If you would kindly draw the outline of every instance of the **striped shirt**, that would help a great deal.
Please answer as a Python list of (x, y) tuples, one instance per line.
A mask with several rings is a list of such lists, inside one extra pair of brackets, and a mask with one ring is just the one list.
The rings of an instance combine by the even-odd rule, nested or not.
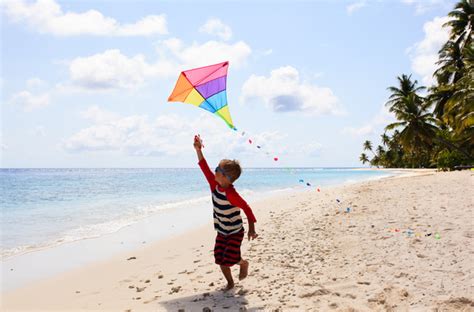
[(220, 233), (224, 235), (228, 235), (233, 234), (239, 232), (243, 228), (243, 224), (242, 219), (240, 215), (240, 208), (233, 205), (229, 202), (225, 193), (225, 192), (218, 190), (217, 186), (212, 193), (213, 210), (214, 224), (214, 228)]
[(203, 159), (198, 163), (205, 176), (210, 186), (212, 194), (214, 226), (218, 232), (224, 235), (228, 235), (239, 232), (244, 227), (240, 213), (240, 209), (242, 209), (246, 215), (249, 221), (255, 223), (256, 220), (250, 207), (240, 196), (232, 185), (226, 188), (221, 188), (215, 180), (215, 176), (210, 169), (205, 159)]

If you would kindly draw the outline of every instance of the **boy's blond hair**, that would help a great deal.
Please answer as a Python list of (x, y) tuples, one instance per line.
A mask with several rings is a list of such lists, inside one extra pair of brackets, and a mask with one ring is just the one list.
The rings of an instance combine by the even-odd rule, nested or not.
[(232, 183), (240, 177), (242, 170), (240, 164), (238, 160), (234, 160), (224, 159), (220, 161), (220, 164), (225, 173), (231, 178), (231, 183)]

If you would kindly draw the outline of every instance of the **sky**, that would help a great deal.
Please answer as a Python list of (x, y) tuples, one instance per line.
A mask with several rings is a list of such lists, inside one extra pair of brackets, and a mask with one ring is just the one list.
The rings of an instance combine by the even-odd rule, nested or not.
[[(425, 86), (431, 85), (438, 51), (448, 37), (448, 30), (441, 26), (456, 2), (446, 0), (334, 1), (114, 1), (2, 0), (0, 4), (1, 15), (1, 125), (0, 136), (2, 168), (115, 168), (196, 167), (196, 154), (192, 145), (194, 134), (200, 134), (204, 144), (203, 152), (211, 164), (224, 158), (238, 159), (244, 167), (360, 167), (359, 158), (365, 139), (378, 145), (385, 126), (394, 119), (384, 105), (389, 95), (387, 87), (397, 84), (397, 76), (408, 74)], [(237, 131), (230, 130), (221, 119), (206, 111), (188, 104), (166, 102), (181, 71), (229, 60), (227, 95), (230, 112)]]

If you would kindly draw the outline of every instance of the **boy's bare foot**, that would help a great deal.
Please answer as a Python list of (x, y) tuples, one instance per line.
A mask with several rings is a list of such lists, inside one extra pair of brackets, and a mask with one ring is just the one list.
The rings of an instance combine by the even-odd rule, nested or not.
[(242, 280), (246, 278), (248, 274), (248, 272), (249, 262), (245, 260), (242, 260), (240, 264), (239, 280)]
[(222, 289), (224, 292), (227, 291), (232, 290), (230, 289), (234, 288), (234, 283), (229, 283), (226, 287)]

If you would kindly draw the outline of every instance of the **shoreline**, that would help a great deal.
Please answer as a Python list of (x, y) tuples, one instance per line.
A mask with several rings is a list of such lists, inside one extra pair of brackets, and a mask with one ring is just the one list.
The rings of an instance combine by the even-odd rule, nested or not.
[[(153, 206), (155, 211), (152, 214), (143, 216), (137, 216), (131, 219), (120, 219), (113, 221), (125, 224), (120, 225), (114, 230), (107, 232), (90, 233), (82, 237), (70, 237), (78, 234), (73, 233), (78, 229), (69, 230), (59, 236), (37, 244), (38, 245), (22, 245), (3, 250), (0, 261), (9, 261), (10, 259), (34, 252), (40, 252), (47, 249), (60, 247), (67, 244), (73, 244), (85, 240), (90, 240), (100, 238), (103, 236), (112, 235), (128, 227), (133, 227), (147, 219), (159, 214), (167, 210), (178, 209), (184, 206), (196, 206), (207, 201), (209, 197), (206, 192), (206, 195), (190, 198), (183, 200), (159, 203)], [(255, 192), (264, 195), (256, 197), (254, 194), (244, 194), (245, 198), (250, 198), (250, 200), (255, 201), (272, 196), (276, 193), (287, 192), (293, 192), (304, 191), (305, 186), (301, 187), (298, 183), (293, 183), (295, 185), (272, 189), (266, 189)], [(387, 177), (386, 175), (366, 178), (359, 178), (353, 181), (341, 181), (334, 184), (320, 185), (325, 188), (350, 183), (357, 183), (361, 181), (365, 181)], [(103, 227), (103, 223), (94, 224), (90, 227)], [(396, 175), (399, 174), (396, 170), (387, 170), (387, 172), (391, 172)], [(360, 171), (371, 171), (363, 168)], [(329, 169), (334, 170), (339, 169), (335, 167)], [(265, 169), (263, 168), (249, 168), (252, 169)], [(32, 168), (40, 170), (44, 168)], [(351, 169), (342, 169), (349, 171)], [(7, 170), (13, 168), (6, 168)], [(123, 168), (126, 170), (129, 168)]]
[[(104, 261), (95, 262), (61, 274), (52, 278), (42, 280), (9, 292), (2, 293), (3, 305), (12, 310), (25, 308), (57, 310), (87, 310), (94, 309), (117, 310), (146, 310), (151, 308), (161, 310), (198, 307), (202, 308), (206, 305), (211, 308), (219, 302), (225, 304), (262, 308), (282, 307), (286, 309), (295, 309), (296, 302), (303, 302), (315, 297), (322, 299), (329, 296), (295, 292), (295, 300), (272, 301), (270, 294), (280, 298), (286, 296), (278, 291), (255, 291), (275, 278), (294, 270), (294, 266), (307, 261), (304, 254), (296, 255), (284, 245), (276, 255), (271, 250), (277, 250), (277, 243), (268, 244), (265, 240), (244, 241), (243, 252), (251, 262), (251, 276), (238, 285), (230, 297), (214, 289), (224, 283), (214, 264), (211, 252), (215, 235), (211, 223), (159, 242), (154, 242), (130, 252), (122, 253)], [(305, 242), (304, 236), (315, 233), (309, 226), (302, 232), (298, 223), (291, 223), (284, 215), (291, 215), (295, 218), (313, 218), (319, 228), (325, 227), (329, 233), (322, 232), (327, 239), (320, 239), (308, 245), (326, 245), (326, 240), (337, 241), (336, 232), (331, 232), (333, 227), (352, 232), (352, 225), (356, 228), (363, 227), (364, 220), (359, 218), (359, 214), (364, 214), (363, 210), (375, 208), (369, 203), (362, 205), (363, 198), (356, 194), (364, 194), (383, 185), (402, 187), (406, 184), (414, 184), (413, 179), (427, 179), (436, 184), (436, 178), (454, 176), (473, 181), (466, 172), (458, 174), (436, 173), (411, 176), (395, 176), (347, 185), (329, 187), (319, 194), (308, 191), (298, 192), (276, 196), (252, 204), (258, 212), (257, 233), (271, 241), (277, 240), (276, 226), (286, 222), (285, 231), (295, 231), (295, 237), (290, 236), (296, 245)], [(339, 275), (337, 270), (330, 274), (324, 270), (310, 281), (299, 283), (310, 290), (325, 293), (328, 287), (321, 279), (326, 275)], [(281, 263), (285, 268), (273, 261), (271, 267), (279, 272), (268, 273), (263, 258), (270, 256), (280, 259), (280, 253), (286, 254)], [(320, 250), (306, 253), (319, 257), (331, 250), (330, 246), (316, 246)], [(345, 306), (347, 299), (343, 296), (335, 299), (337, 306)], [(399, 235), (384, 229), (378, 236)], [(340, 230), (350, 241), (357, 237)], [(351, 213), (343, 213), (346, 204), (352, 207)], [(283, 277), (288, 287), (296, 281)], [(412, 200), (418, 207), (419, 201), (414, 192)], [(340, 207), (333, 199), (338, 197), (343, 201)], [(381, 238), (381, 242), (390, 242), (393, 237)], [(440, 243), (444, 241), (431, 238), (430, 243)], [(327, 302), (323, 300), (318, 305), (322, 310)], [(444, 288), (454, 287), (451, 281), (448, 287), (445, 279)], [(29, 298), (30, 303), (21, 303), (24, 298)], [(301, 214), (295, 213), (295, 209), (304, 209)], [(423, 302), (417, 308), (428, 306)], [(304, 266), (311, 266), (315, 259)], [(472, 269), (466, 273), (472, 277)], [(378, 216), (372, 213), (367, 217)], [(300, 219), (304, 225), (306, 220)], [(379, 200), (372, 198), (374, 203)], [(406, 239), (413, 242), (414, 238)], [(469, 183), (463, 183), (467, 188)], [(369, 196), (379, 196), (375, 193)], [(293, 261), (287, 261), (289, 256)], [(132, 257), (137, 259), (126, 260)]]

